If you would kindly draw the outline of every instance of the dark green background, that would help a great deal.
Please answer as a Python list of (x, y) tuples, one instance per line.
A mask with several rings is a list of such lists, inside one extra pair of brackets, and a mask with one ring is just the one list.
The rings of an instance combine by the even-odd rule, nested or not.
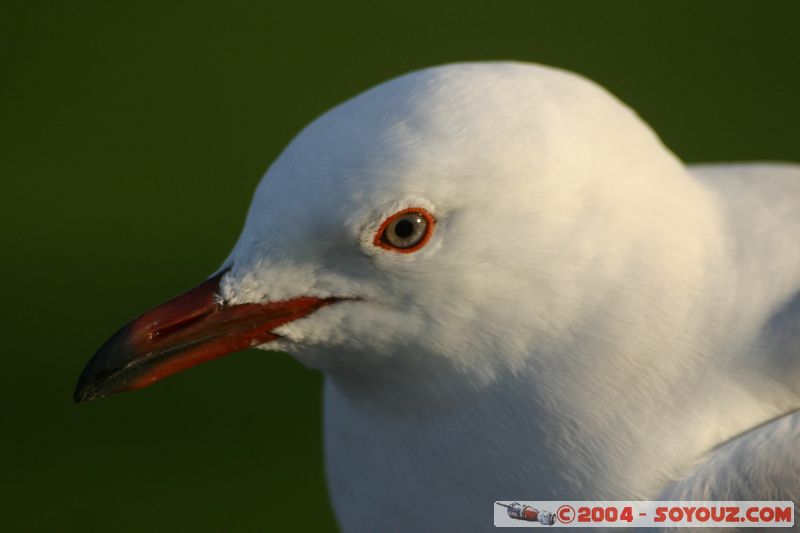
[(262, 172), (299, 128), (329, 107), (378, 82), (416, 68), (456, 60), (510, 58), (542, 62), (575, 70), (599, 81), (637, 109), (684, 160), (800, 160), (800, 22), (796, 2), (692, 2), (353, 2), (301, 3), (117, 2), (4, 3), (0, 16), (0, 128), (2, 323), (0, 529), (46, 531), (323, 531), (335, 529), (324, 486), (320, 426), (320, 377), (284, 355), (250, 351), (198, 368), (146, 390), (80, 406), (71, 404), (72, 387), (83, 364), (103, 340), (127, 319), (204, 278), (221, 263), (238, 234), (250, 196)]

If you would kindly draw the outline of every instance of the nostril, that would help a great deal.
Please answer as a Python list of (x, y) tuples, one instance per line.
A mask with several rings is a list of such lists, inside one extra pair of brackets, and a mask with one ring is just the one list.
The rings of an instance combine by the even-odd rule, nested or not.
[(170, 323), (161, 325), (155, 322), (148, 332), (148, 340), (154, 340), (160, 338), (165, 338), (179, 331), (189, 328), (190, 326), (199, 322), (214, 312), (214, 308), (210, 309), (207, 309), (203, 312), (188, 316)]

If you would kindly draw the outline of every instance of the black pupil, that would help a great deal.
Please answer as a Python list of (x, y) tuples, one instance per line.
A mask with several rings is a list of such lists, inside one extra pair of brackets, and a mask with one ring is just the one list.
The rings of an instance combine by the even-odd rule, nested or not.
[(394, 233), (401, 238), (407, 238), (411, 236), (414, 232), (414, 225), (409, 219), (404, 219), (397, 222), (394, 229)]

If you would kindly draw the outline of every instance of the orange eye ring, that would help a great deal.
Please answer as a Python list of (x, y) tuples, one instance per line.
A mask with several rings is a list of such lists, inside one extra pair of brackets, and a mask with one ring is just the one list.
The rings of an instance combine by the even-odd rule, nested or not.
[(432, 235), (436, 220), (426, 209), (418, 207), (409, 207), (390, 216), (381, 224), (376, 233), (373, 243), (377, 247), (398, 253), (414, 253), (426, 245)]

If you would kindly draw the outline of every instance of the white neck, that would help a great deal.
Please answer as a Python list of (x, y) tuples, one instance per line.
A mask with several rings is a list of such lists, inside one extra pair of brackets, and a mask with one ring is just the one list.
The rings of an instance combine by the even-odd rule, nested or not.
[[(389, 369), (385, 375), (329, 377), (326, 383), (325, 414), (326, 461), (334, 504), (340, 517), (359, 517), (372, 526), (383, 523), (391, 530), (392, 502), (421, 509), (437, 505), (427, 495), (457, 491), (470, 509), (461, 530), (481, 521), (491, 502), (500, 498), (543, 499), (653, 499), (713, 446), (786, 409), (788, 403), (777, 394), (767, 398), (755, 375), (739, 376), (734, 363), (748, 332), (735, 330), (734, 318), (722, 310), (734, 308), (727, 299), (735, 280), (716, 275), (727, 260), (724, 250), (703, 244), (719, 241), (716, 211), (700, 190), (693, 215), (694, 232), (681, 228), (661, 234), (667, 240), (674, 234), (694, 236), (674, 251), (691, 264), (703, 266), (695, 271), (681, 269), (681, 259), (670, 258), (668, 245), (640, 251), (664, 256), (646, 259), (656, 268), (643, 268), (635, 262), (618, 287), (586, 298), (568, 331), (545, 337), (526, 353), (507, 358), (514, 363), (491, 371), (489, 380), (469, 380), (469, 362), (487, 361), (478, 353), (457, 358), (464, 366), (420, 376), (394, 376)], [(515, 346), (484, 346), (475, 339), (475, 350), (514, 350)], [(374, 516), (365, 517), (364, 502), (374, 503)], [(359, 524), (342, 524), (345, 530), (359, 531)], [(435, 508), (418, 515), (436, 516)]]

